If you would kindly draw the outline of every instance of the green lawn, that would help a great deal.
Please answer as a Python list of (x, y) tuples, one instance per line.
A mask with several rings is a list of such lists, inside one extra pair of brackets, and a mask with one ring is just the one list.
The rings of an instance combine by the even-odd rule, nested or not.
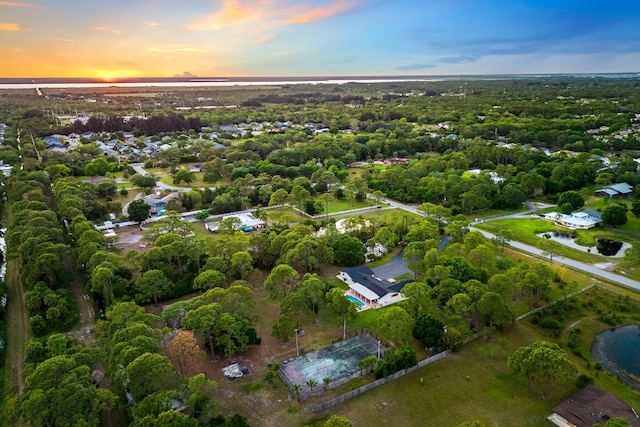
[(479, 219), (485, 219), (507, 215), (512, 214), (523, 211), (523, 209), (506, 210), (496, 209), (487, 209), (481, 211), (466, 215), (469, 219), (469, 220), (473, 221)]
[(377, 223), (382, 224), (392, 222), (400, 218), (406, 218), (407, 224), (410, 227), (425, 219), (420, 215), (416, 214), (399, 209), (390, 209), (388, 210), (380, 210), (370, 211), (362, 214), (362, 217), (375, 219)]
[[(488, 426), (548, 426), (546, 419), (555, 405), (578, 390), (573, 381), (561, 382), (549, 387), (544, 398), (537, 393), (528, 396), (526, 382), (523, 378), (515, 378), (508, 369), (507, 358), (519, 347), (542, 339), (551, 340), (544, 332), (527, 321), (513, 325), (504, 335), (498, 335), (490, 341), (481, 339), (466, 345), (460, 352), (345, 402), (328, 410), (329, 413), (348, 417), (355, 426), (454, 426), (462, 422), (476, 420)], [(640, 395), (605, 372), (597, 371), (589, 353), (589, 347), (595, 334), (609, 327), (598, 321), (594, 312), (580, 312), (582, 335), (582, 351), (586, 359), (567, 352), (571, 360), (577, 365), (579, 372), (590, 376), (595, 379), (596, 386), (609, 390), (634, 407), (640, 406)], [(593, 301), (612, 301), (615, 297), (602, 291), (591, 291), (582, 298), (583, 305)], [(564, 340), (570, 328), (579, 318), (568, 316), (565, 320), (566, 329), (562, 336)], [(539, 385), (536, 392), (542, 391)]]
[(370, 267), (377, 267), (383, 265), (388, 262), (402, 250), (402, 246), (398, 246), (378, 259), (368, 263), (366, 264)]
[(202, 172), (195, 172), (193, 181), (189, 183), (183, 181), (178, 184), (175, 184), (171, 175), (167, 175), (160, 177), (160, 181), (165, 184), (172, 186), (184, 188), (189, 188), (194, 187), (199, 188), (212, 186), (212, 183), (207, 183), (203, 181), (204, 173)]
[(294, 222), (298, 222), (307, 218), (300, 214), (296, 211), (292, 209), (286, 207), (281, 209), (270, 209), (265, 212), (267, 212), (268, 222), (272, 224), (279, 223), (284, 223), (288, 224)]
[(528, 398), (524, 383), (514, 382), (506, 364), (506, 359), (517, 348), (535, 340), (535, 336), (530, 329), (515, 325), (507, 339), (491, 343), (477, 341), (464, 347), (462, 351), (442, 361), (437, 362), (399, 379), (381, 386), (331, 409), (332, 413), (345, 416), (352, 420), (354, 426), (453, 426), (465, 421), (477, 420), (491, 426), (544, 425), (546, 413), (552, 404), (548, 400), (556, 401), (563, 396), (558, 392), (546, 400)]
[(155, 167), (157, 168), (144, 168), (147, 173), (159, 177), (168, 175), (167, 169), (165, 168)]
[[(515, 219), (507, 219), (483, 223), (476, 225), (479, 228), (494, 233), (502, 229), (509, 229), (513, 235), (513, 240), (528, 244), (534, 246), (538, 246), (542, 238), (535, 235), (540, 233), (557, 230), (569, 231), (565, 228), (563, 228), (541, 219), (526, 219), (519, 218)], [(558, 245), (557, 255), (575, 259), (583, 262), (590, 263), (602, 262), (607, 260), (607, 258), (594, 254), (584, 252), (562, 245)]]
[(628, 222), (619, 229), (632, 233), (640, 235), (640, 218), (634, 216), (631, 211), (632, 200), (624, 199), (610, 199), (595, 197), (595, 196), (590, 198), (586, 201), (585, 208), (588, 209), (600, 210), (609, 204), (617, 202), (626, 204), (629, 210), (627, 214)]
[[(334, 199), (330, 202), (328, 206), (329, 214), (345, 211), (353, 209), (363, 208), (365, 207), (374, 206), (370, 201), (362, 202), (351, 202), (345, 199), (341, 200)], [(323, 210), (323, 214), (327, 214), (326, 209)]]
[(345, 169), (349, 172), (347, 179), (348, 183), (352, 181), (356, 178), (361, 178), (365, 172), (369, 171), (369, 166), (364, 166), (362, 167), (354, 167)]

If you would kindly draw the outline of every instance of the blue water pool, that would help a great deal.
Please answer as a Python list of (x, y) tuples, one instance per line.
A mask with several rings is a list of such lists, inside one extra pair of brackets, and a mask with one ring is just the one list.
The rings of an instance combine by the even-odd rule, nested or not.
[(358, 299), (352, 296), (348, 296), (348, 299), (352, 302), (357, 304), (361, 307), (365, 305), (365, 303), (364, 303)]

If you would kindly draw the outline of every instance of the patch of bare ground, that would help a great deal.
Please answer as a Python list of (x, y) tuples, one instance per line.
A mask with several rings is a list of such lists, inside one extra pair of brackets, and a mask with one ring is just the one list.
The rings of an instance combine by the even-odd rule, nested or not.
[(80, 278), (76, 274), (76, 278), (71, 282), (70, 287), (78, 308), (78, 326), (71, 331), (65, 333), (65, 336), (78, 338), (86, 347), (93, 347), (95, 344), (95, 340), (92, 333), (95, 319), (95, 310), (92, 302), (90, 298), (86, 293), (83, 288)]
[(142, 240), (143, 236), (143, 232), (138, 225), (131, 226), (113, 229), (117, 236), (117, 241), (115, 244), (116, 247), (122, 249), (125, 253), (132, 250), (140, 252), (146, 250), (146, 243)]
[[(219, 412), (228, 417), (237, 412), (247, 417), (251, 425), (262, 426), (274, 426), (301, 425), (306, 415), (302, 410), (299, 403), (295, 401), (284, 384), (277, 378), (274, 385), (264, 381), (267, 363), (273, 361), (273, 357), (286, 352), (295, 352), (295, 340), (283, 343), (271, 335), (272, 325), (279, 314), (279, 303), (271, 299), (262, 286), (266, 273), (255, 273), (249, 278), (256, 303), (253, 321), (257, 334), (262, 340), (261, 344), (250, 347), (247, 351), (229, 359), (220, 353), (213, 355), (207, 354), (205, 359), (190, 368), (187, 373), (190, 376), (203, 373), (210, 379), (215, 380), (219, 386), (214, 398), (219, 404)], [(221, 371), (225, 367), (238, 362), (244, 363), (252, 373), (248, 376), (234, 381), (228, 381)], [(156, 305), (150, 304), (145, 306), (146, 311), (159, 316), (163, 308), (175, 302), (192, 298), (200, 293), (194, 293)], [(299, 343), (301, 347), (307, 344), (306, 337), (301, 335)], [(204, 351), (205, 347), (201, 342), (201, 347)]]
[(608, 271), (610, 272), (614, 272), (618, 266), (618, 262), (604, 262), (600, 263), (597, 263), (593, 264), (593, 266), (602, 270)]

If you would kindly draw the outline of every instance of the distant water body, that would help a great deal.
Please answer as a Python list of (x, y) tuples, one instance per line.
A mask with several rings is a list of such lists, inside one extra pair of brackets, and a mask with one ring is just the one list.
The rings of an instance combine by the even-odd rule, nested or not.
[(310, 85), (329, 84), (333, 85), (350, 84), (409, 82), (433, 82), (447, 80), (488, 80), (522, 78), (582, 77), (587, 78), (639, 78), (640, 74), (636, 73), (602, 73), (600, 74), (542, 74), (466, 75), (402, 76), (346, 76), (304, 77), (261, 77), (211, 78), (187, 77), (161, 78), (127, 78), (110, 80), (91, 78), (0, 78), (0, 89), (90, 88), (103, 87), (206, 87), (260, 86)]
[(0, 89), (11, 89), (82, 88), (115, 87), (129, 88), (138, 87), (220, 87), (247, 86), (276, 86), (299, 85), (313, 85), (326, 84), (330, 85), (380, 83), (403, 82), (413, 81), (414, 82), (441, 81), (446, 78), (396, 77), (369, 78), (365, 77), (356, 77), (354, 78), (305, 78), (271, 79), (250, 78), (218, 79), (196, 78), (187, 80), (183, 79), (138, 79), (109, 81), (102, 79), (38, 79), (34, 80), (24, 79), (0, 79)]

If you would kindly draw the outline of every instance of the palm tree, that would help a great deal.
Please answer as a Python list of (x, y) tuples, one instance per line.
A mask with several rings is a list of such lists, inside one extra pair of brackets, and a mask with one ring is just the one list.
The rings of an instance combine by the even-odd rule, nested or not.
[(298, 402), (300, 401), (301, 385), (297, 384), (294, 384), (293, 389), (293, 391), (295, 395)]
[(362, 359), (357, 362), (357, 365), (360, 370), (360, 374), (362, 377), (363, 371), (367, 365), (366, 359)]
[(323, 385), (324, 391), (327, 391), (332, 380), (330, 377), (325, 377), (321, 380), (323, 381)]
[(306, 385), (310, 388), (311, 393), (313, 393), (313, 388), (318, 384), (315, 380), (311, 379), (310, 379), (306, 381)]

